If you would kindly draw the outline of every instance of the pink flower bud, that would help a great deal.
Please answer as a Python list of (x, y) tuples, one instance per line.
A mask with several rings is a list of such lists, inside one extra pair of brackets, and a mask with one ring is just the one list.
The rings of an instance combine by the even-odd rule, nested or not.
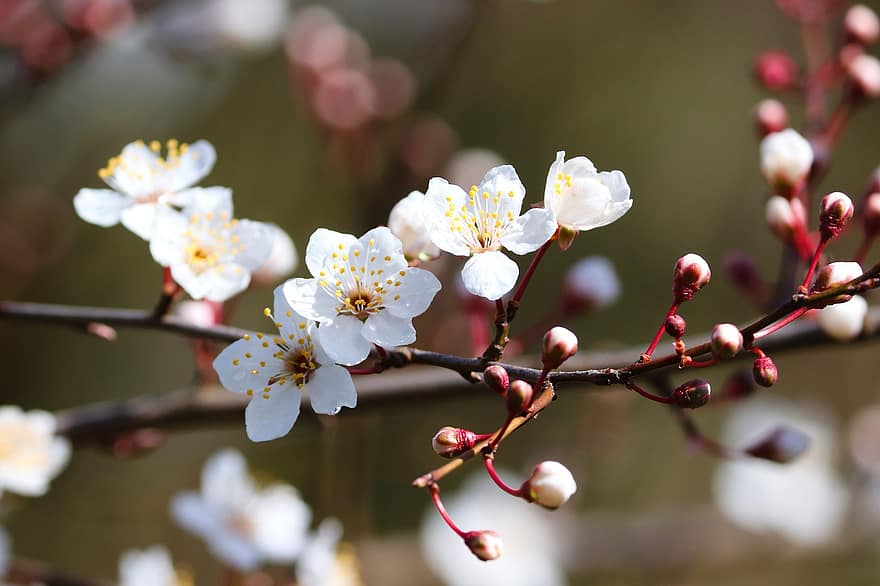
[(509, 385), (506, 401), (507, 410), (509, 416), (514, 417), (521, 415), (531, 404), (534, 394), (534, 390), (532, 386), (526, 382), (521, 380), (515, 380)]
[(784, 425), (776, 428), (765, 437), (744, 451), (750, 456), (782, 464), (790, 462), (805, 452), (809, 445), (809, 436), (798, 430)]
[(743, 337), (741, 332), (735, 325), (727, 323), (714, 325), (711, 337), (711, 350), (714, 357), (725, 360), (731, 358), (741, 351), (743, 346)]
[(768, 356), (760, 356), (754, 361), (752, 371), (753, 377), (756, 383), (764, 387), (769, 387), (774, 385), (778, 379), (778, 371), (776, 366), (772, 359)]
[(489, 530), (467, 532), (464, 536), (464, 541), (466, 545), (477, 558), (483, 561), (489, 561), (497, 559), (503, 554), (503, 543), (500, 536), (496, 532)]
[(788, 54), (781, 51), (767, 51), (760, 55), (756, 61), (754, 68), (754, 73), (759, 83), (771, 91), (782, 91), (792, 88), (798, 80), (798, 66)]
[(784, 242), (791, 243), (798, 228), (805, 225), (805, 214), (803, 206), (799, 199), (790, 200), (775, 194), (768, 199), (765, 208), (765, 221), (772, 232)]
[(494, 392), (502, 397), (506, 396), (507, 391), (510, 383), (508, 373), (504, 367), (497, 365), (491, 365), (484, 370), (482, 377), (483, 382)]
[(671, 337), (675, 338), (676, 340), (680, 338), (685, 334), (686, 328), (686, 322), (683, 317), (677, 314), (673, 314), (666, 319), (664, 323), (664, 327), (667, 334)]
[(578, 351), (578, 340), (575, 334), (566, 328), (559, 326), (555, 326), (544, 335), (543, 342), (541, 359), (545, 370), (552, 370), (557, 368)]
[(880, 35), (880, 22), (876, 13), (870, 8), (862, 4), (858, 4), (850, 7), (846, 12), (843, 23), (845, 33), (848, 40), (865, 45), (871, 45), (875, 43)]
[(681, 385), (675, 389), (671, 397), (675, 405), (681, 408), (694, 409), (701, 407), (708, 403), (711, 395), (711, 387), (708, 382), (700, 379), (693, 379)]
[(876, 237), (880, 232), (880, 192), (874, 192), (867, 196), (864, 202), (862, 212), (863, 222), (863, 226), (866, 237)]
[(824, 197), (820, 204), (819, 228), (822, 238), (826, 240), (838, 236), (840, 232), (843, 228), (853, 216), (854, 212), (854, 205), (848, 196), (841, 192), (832, 192)]
[(853, 83), (855, 88), (862, 97), (873, 98), (880, 96), (880, 61), (871, 55), (864, 54), (855, 57), (849, 61), (845, 68), (848, 76)]
[(674, 269), (673, 293), (677, 302), (690, 300), (696, 292), (703, 288), (710, 281), (711, 273), (708, 263), (699, 255), (693, 253), (689, 253), (677, 260)]
[(474, 447), (476, 443), (476, 435), (471, 431), (461, 428), (447, 426), (442, 428), (436, 433), (432, 439), (432, 446), (435, 453), (444, 458), (453, 458), (458, 456)]
[(555, 461), (545, 461), (535, 466), (529, 478), (523, 483), (520, 490), (526, 500), (540, 505), (549, 509), (556, 509), (567, 502), (576, 491), (577, 487), (574, 477), (568, 469), (560, 463)]
[(781, 131), (788, 127), (789, 121), (787, 111), (784, 105), (776, 99), (764, 99), (756, 106), (754, 114), (756, 127), (760, 138), (772, 133)]
[[(821, 268), (818, 272), (811, 288), (811, 292), (820, 292), (833, 287), (843, 286), (864, 273), (859, 263), (850, 261), (842, 261), (830, 263)], [(822, 306), (837, 303), (841, 303), (849, 300), (851, 295), (843, 294), (825, 301)]]

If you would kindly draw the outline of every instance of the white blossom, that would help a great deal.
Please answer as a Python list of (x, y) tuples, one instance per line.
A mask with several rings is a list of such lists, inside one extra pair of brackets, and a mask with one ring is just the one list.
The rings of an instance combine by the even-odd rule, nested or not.
[(621, 285), (613, 264), (609, 259), (599, 256), (589, 256), (581, 259), (571, 266), (564, 277), (563, 298), (566, 303), (579, 308), (601, 308), (614, 304), (621, 294)]
[(252, 282), (257, 285), (274, 285), (284, 278), (290, 275), (296, 269), (298, 262), (298, 255), (294, 244), (288, 233), (275, 224), (265, 224), (272, 234), (272, 245), (270, 254), (260, 267), (252, 273)]
[(860, 296), (853, 296), (849, 301), (825, 307), (819, 311), (817, 320), (823, 331), (828, 335), (838, 340), (845, 341), (856, 338), (862, 331), (868, 308), (867, 300)]
[(231, 202), (231, 191), (223, 187), (196, 188), (192, 187), (210, 172), (216, 160), (215, 150), (208, 141), (200, 140), (189, 146), (170, 139), (166, 144), (166, 157), (161, 156), (162, 144), (154, 140), (148, 145), (139, 140), (126, 145), (120, 154), (110, 159), (99, 175), (112, 189), (80, 189), (74, 199), (74, 206), (78, 215), (85, 221), (104, 227), (108, 227), (120, 223), (146, 241), (151, 238), (156, 209), (186, 206), (196, 196), (213, 199), (221, 205)]
[(568, 468), (556, 461), (545, 461), (535, 466), (529, 478), (523, 487), (530, 501), (549, 509), (556, 509), (566, 503), (577, 490), (576, 481)]
[(251, 398), (245, 412), (247, 436), (253, 441), (268, 441), (288, 434), (300, 412), (301, 394), (307, 392), (314, 412), (325, 414), (336, 414), (343, 406), (355, 407), (357, 398), (351, 376), (346, 369), (336, 365), (324, 350), (316, 335), (314, 322), (301, 316), (290, 307), (285, 297), (283, 286), (278, 286), (274, 293), (274, 317), (267, 309), (266, 313), (273, 318), (279, 334), (272, 336), (260, 333), (248, 334), (226, 348), (218, 355), (213, 364), (222, 385), (231, 391), (244, 394)]
[(745, 458), (723, 462), (717, 469), (714, 480), (715, 503), (729, 520), (745, 529), (759, 533), (775, 533), (799, 545), (819, 545), (832, 539), (844, 521), (849, 500), (849, 491), (834, 466), (835, 432), (824, 416), (782, 400), (758, 398), (735, 408), (725, 424), (724, 437), (728, 445), (749, 446), (764, 438), (782, 423), (805, 433), (810, 441), (807, 452), (792, 462), (783, 464), (752, 458)]
[(119, 586), (179, 586), (178, 578), (168, 550), (164, 546), (156, 545), (143, 550), (127, 550), (119, 559)]
[(388, 221), (388, 227), (395, 236), (401, 240), (403, 252), (407, 260), (429, 260), (439, 256), (440, 250), (432, 242), (424, 222), (424, 207), (425, 195), (418, 191), (414, 191), (399, 201), (391, 210)]
[(0, 406), (0, 495), (4, 490), (27, 496), (43, 496), (48, 490), (50, 481), (63, 469), (69, 460), (71, 451), (70, 444), (65, 438), (55, 435), (56, 424), (54, 414), (37, 410), (24, 412), (17, 406)]
[(513, 288), (519, 275), (518, 265), (501, 252), (502, 247), (518, 255), (536, 251), (552, 237), (557, 227), (553, 211), (549, 209), (532, 209), (520, 215), (525, 194), (525, 189), (512, 166), (504, 165), (490, 169), (479, 186), (472, 186), (467, 194), (463, 189), (440, 178), (431, 179), (426, 193), (425, 222), (433, 242), (442, 250), (454, 255), (470, 257), (462, 269), (462, 279), (467, 290), (476, 295), (492, 300), (499, 299)]
[(250, 282), (252, 272), (261, 266), (269, 256), (273, 245), (273, 231), (264, 223), (232, 218), (231, 207), (214, 207), (196, 198), (180, 212), (165, 207), (157, 209), (150, 249), (153, 259), (163, 266), (170, 267), (172, 278), (194, 299), (207, 299), (211, 301), (224, 301), (246, 289)]
[(344, 545), (340, 546), (340, 541), (342, 534), (342, 524), (337, 520), (332, 518), (323, 520), (317, 530), (309, 536), (307, 543), (298, 560), (296, 573), (299, 586), (359, 586), (363, 585), (357, 565), (357, 560), (352, 550)]
[(237, 450), (227, 449), (216, 454), (207, 461), (202, 471), (201, 491), (179, 493), (173, 497), (171, 504), (172, 517), (179, 525), (203, 539), (216, 558), (243, 571), (250, 571), (265, 563), (289, 564), (296, 560), (306, 543), (308, 526), (311, 520), (311, 511), (293, 487), (285, 484), (275, 484), (262, 488), (256, 486), (248, 471), (244, 458)]
[(760, 144), (760, 160), (761, 170), (770, 185), (776, 187), (791, 187), (797, 184), (807, 176), (813, 162), (814, 155), (810, 143), (796, 131), (790, 128), (785, 130), (767, 135)]
[(387, 228), (381, 227), (369, 231), (360, 238), (321, 228), (312, 234), (306, 250), (306, 264), (314, 279), (296, 278), (284, 284), (284, 294), (295, 311), (320, 324), (317, 335), (322, 347), (335, 362), (347, 365), (357, 364), (367, 357), (373, 344), (383, 347), (393, 347), (413, 343), (417, 336), (411, 320), (426, 311), (441, 286), (436, 277), (427, 270), (407, 267), (400, 240)]
[(624, 215), (631, 207), (630, 188), (622, 171), (598, 172), (591, 160), (583, 156), (565, 160), (565, 151), (559, 151), (554, 162), (550, 167), (545, 187), (544, 206), (554, 211), (558, 225), (574, 230), (581, 231), (589, 230), (610, 224)]

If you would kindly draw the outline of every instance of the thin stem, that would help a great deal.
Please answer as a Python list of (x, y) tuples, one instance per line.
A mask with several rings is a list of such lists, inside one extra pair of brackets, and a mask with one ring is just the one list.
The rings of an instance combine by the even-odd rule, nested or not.
[(815, 251), (813, 254), (811, 262), (809, 266), (805, 277), (802, 283), (801, 288), (807, 289), (822, 253), (828, 241), (827, 239), (822, 239), (816, 247)]
[(466, 533), (457, 526), (451, 518), (445, 508), (440, 498), (439, 491), (440, 493), (439, 486), (435, 483), (429, 484), (429, 489), (432, 501), (439, 515), (443, 519), (453, 532), (455, 532), (460, 538), (465, 538)]
[(508, 304), (507, 315), (507, 321), (512, 322), (515, 317), (522, 299), (538, 265), (546, 252), (555, 240), (551, 239), (539, 248), (535, 255), (532, 259), (517, 288), (513, 296)]
[(483, 457), (485, 467), (488, 474), (498, 487), (512, 496), (521, 497), (523, 493), (520, 489), (514, 488), (506, 484), (499, 476), (494, 466), (494, 459), (491, 453), (485, 453)]
[(484, 361), (496, 361), (500, 359), (508, 342), (509, 324), (507, 316), (507, 311), (502, 300), (499, 299), (495, 301), (496, 306), (495, 329), (495, 336), (491, 344), (485, 350), (482, 356)]
[(658, 403), (667, 404), (673, 404), (672, 400), (666, 397), (661, 397), (648, 392), (643, 389), (637, 384), (633, 381), (628, 381), (625, 386), (643, 397)]
[(759, 340), (779, 330), (803, 315), (811, 308), (808, 307), (803, 307), (793, 312), (777, 322), (762, 329), (756, 332), (752, 336), (752, 340), (755, 341)]
[(152, 317), (157, 320), (166, 315), (172, 306), (175, 296), (179, 293), (180, 289), (179, 285), (173, 279), (170, 268), (164, 266), (163, 271), (163, 278), (162, 291), (159, 299), (153, 311)]
[(665, 324), (668, 319), (675, 314), (680, 304), (677, 302), (673, 302), (666, 314), (665, 318), (651, 342), (646, 350), (642, 355), (640, 359), (641, 362), (647, 362), (651, 357), (665, 332)]

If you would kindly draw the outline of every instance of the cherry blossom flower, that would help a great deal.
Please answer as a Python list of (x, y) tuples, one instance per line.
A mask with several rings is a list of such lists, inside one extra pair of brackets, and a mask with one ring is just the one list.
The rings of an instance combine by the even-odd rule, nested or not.
[(207, 299), (211, 301), (225, 301), (248, 287), (251, 277), (251, 272), (259, 268), (269, 256), (273, 246), (273, 233), (266, 223), (231, 218), (231, 209), (224, 206), (215, 207), (196, 198), (180, 212), (167, 208), (159, 208), (155, 215), (154, 233), (149, 245), (154, 260), (163, 266), (170, 267), (173, 279), (194, 299)]
[(48, 491), (49, 483), (66, 465), (70, 457), (71, 450), (69, 442), (64, 438), (55, 435), (55, 418), (51, 413), (36, 410), (25, 413), (17, 406), (0, 406), (0, 495), (5, 490), (25, 496), (42, 496)]
[(185, 582), (181, 580), (175, 570), (170, 554), (164, 546), (156, 545), (143, 550), (127, 550), (119, 559), (119, 586), (182, 586)]
[(442, 250), (454, 255), (470, 257), (462, 269), (462, 279), (467, 291), (493, 301), (499, 299), (515, 285), (519, 272), (517, 264), (501, 252), (502, 247), (518, 255), (536, 251), (552, 237), (557, 227), (553, 211), (549, 209), (533, 209), (520, 216), (525, 190), (512, 166), (504, 165), (490, 169), (479, 186), (471, 186), (469, 193), (441, 178), (431, 178), (426, 195), (425, 220), (432, 241)]
[(419, 191), (414, 191), (399, 201), (391, 210), (388, 221), (388, 227), (394, 235), (400, 239), (403, 247), (403, 252), (407, 260), (429, 260), (439, 257), (440, 249), (432, 243), (424, 222), (424, 207), (425, 195)]
[(191, 187), (211, 172), (217, 156), (212, 145), (202, 139), (190, 145), (180, 144), (175, 140), (166, 141), (166, 157), (161, 156), (162, 144), (154, 140), (148, 145), (139, 140), (126, 145), (120, 154), (110, 159), (98, 175), (113, 189), (80, 189), (74, 199), (74, 206), (78, 215), (85, 221), (104, 227), (108, 227), (120, 223), (146, 241), (151, 238), (156, 210), (161, 207), (181, 207), (187, 205), (196, 194), (204, 198), (212, 198), (222, 203), (231, 201), (231, 191), (223, 187), (195, 188)]
[(630, 188), (623, 173), (619, 171), (598, 172), (591, 160), (583, 156), (565, 160), (565, 151), (558, 151), (554, 162), (550, 167), (545, 187), (544, 206), (554, 211), (558, 225), (577, 231), (584, 231), (608, 225), (623, 216), (631, 207)]
[(319, 322), (318, 337), (324, 350), (335, 362), (347, 365), (357, 364), (367, 357), (373, 343), (384, 348), (409, 344), (417, 340), (411, 319), (426, 311), (441, 286), (436, 277), (427, 270), (407, 267), (400, 240), (387, 228), (380, 227), (369, 231), (360, 238), (321, 228), (312, 234), (306, 250), (306, 264), (314, 279), (296, 278), (284, 284), (284, 293), (294, 310), (309, 319)]
[(218, 355), (213, 364), (222, 385), (231, 391), (244, 394), (251, 398), (245, 412), (247, 436), (253, 441), (267, 441), (283, 436), (289, 432), (298, 417), (302, 393), (307, 392), (314, 412), (335, 415), (343, 406), (356, 407), (356, 392), (350, 375), (346, 369), (334, 364), (315, 335), (315, 323), (293, 311), (285, 298), (283, 286), (278, 286), (274, 294), (274, 316), (266, 308), (266, 315), (273, 318), (279, 334), (271, 336), (260, 333), (248, 334), (226, 348)]
[(342, 524), (337, 520), (332, 518), (323, 520), (316, 531), (309, 536), (307, 543), (297, 562), (297, 583), (301, 586), (362, 586), (363, 584), (357, 565), (357, 559), (352, 549), (345, 544), (339, 545), (342, 534)]
[(311, 511), (293, 487), (285, 484), (276, 484), (261, 488), (256, 486), (248, 471), (244, 457), (237, 450), (227, 449), (216, 454), (207, 461), (202, 471), (201, 491), (177, 493), (171, 501), (171, 515), (179, 525), (203, 539), (215, 557), (243, 571), (250, 571), (265, 563), (289, 564), (296, 560), (306, 544), (308, 527), (311, 520)]

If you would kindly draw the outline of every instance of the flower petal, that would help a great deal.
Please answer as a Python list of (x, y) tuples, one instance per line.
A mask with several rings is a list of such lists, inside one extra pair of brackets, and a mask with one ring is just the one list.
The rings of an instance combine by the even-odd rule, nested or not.
[[(265, 334), (250, 333), (246, 335), (246, 339), (239, 339), (225, 348), (215, 359), (212, 366), (218, 375), (221, 385), (232, 392), (245, 393), (249, 390), (256, 392), (262, 389), (266, 384), (270, 377), (284, 369), (284, 364), (273, 355), (278, 349)], [(267, 342), (265, 347), (262, 342)]]
[(334, 365), (324, 365), (315, 371), (306, 387), (312, 408), (317, 413), (331, 415), (337, 414), (342, 407), (354, 408), (357, 403), (357, 394), (351, 375), (345, 368)]
[(233, 216), (232, 190), (226, 187), (214, 186), (205, 188), (195, 187), (190, 188), (168, 194), (165, 203), (186, 208), (186, 215), (197, 213), (213, 212), (215, 213), (226, 212), (229, 216)]
[(323, 322), (318, 329), (318, 338), (324, 350), (336, 363), (346, 365), (355, 365), (366, 359), (370, 352), (371, 348), (370, 342), (360, 334), (364, 326), (356, 317), (341, 315), (330, 321)]
[(287, 281), (281, 286), (284, 296), (295, 312), (308, 319), (324, 323), (335, 319), (336, 315), (337, 300), (318, 285), (317, 279), (296, 278)]
[(172, 192), (178, 191), (191, 186), (203, 179), (212, 169), (216, 161), (216, 151), (210, 143), (203, 139), (189, 145), (186, 151), (180, 154), (177, 160), (177, 165), (169, 168), (169, 176), (166, 182), (167, 189)]
[(368, 255), (373, 251), (381, 253), (385, 256), (391, 256), (390, 260), (385, 262), (383, 268), (387, 271), (398, 271), (407, 267), (407, 263), (403, 254), (401, 241), (386, 227), (378, 227), (368, 231), (358, 240)]
[(301, 398), (299, 391), (294, 385), (290, 384), (284, 386), (274, 385), (267, 399), (260, 393), (255, 394), (245, 410), (246, 429), (249, 439), (255, 442), (269, 441), (286, 435), (292, 428), (299, 414)]
[(513, 288), (516, 283), (519, 271), (517, 264), (499, 251), (492, 251), (476, 254), (465, 263), (461, 273), (463, 283), (466, 289), (473, 294), (492, 300), (499, 299)]
[(461, 231), (453, 230), (447, 214), (451, 208), (458, 210), (468, 202), (468, 196), (460, 187), (448, 183), (444, 178), (431, 178), (425, 197), (424, 212), (424, 221), (432, 242), (443, 251), (460, 256), (468, 256), (471, 252), (471, 248), (462, 235)]
[(242, 266), (249, 272), (257, 269), (265, 262), (271, 252), (274, 240), (273, 234), (268, 224), (247, 220), (239, 220), (231, 230), (230, 239), (234, 242), (239, 242), (238, 251), (231, 257), (234, 263)]
[(294, 562), (305, 546), (312, 515), (308, 506), (300, 497), (296, 489), (289, 485), (277, 484), (265, 488), (247, 509), (247, 518), (254, 529), (252, 537), (255, 544), (265, 559), (271, 563), (288, 564)]
[(129, 230), (144, 240), (149, 241), (152, 237), (155, 221), (157, 209), (157, 205), (152, 203), (132, 205), (123, 210), (121, 214), (121, 223)]
[(76, 213), (85, 221), (94, 224), (104, 227), (113, 226), (119, 222), (122, 211), (133, 203), (130, 198), (115, 191), (103, 189), (90, 189), (82, 188), (75, 196), (73, 202)]
[(317, 277), (326, 266), (333, 264), (332, 257), (334, 253), (339, 254), (342, 250), (346, 251), (352, 247), (358, 245), (358, 240), (353, 235), (341, 233), (323, 228), (319, 228), (310, 236), (306, 251), (306, 265), (313, 277)]
[(441, 282), (429, 271), (424, 269), (413, 268), (405, 270), (405, 274), (399, 278), (400, 286), (393, 291), (394, 294), (386, 297), (385, 306), (390, 313), (398, 317), (411, 318), (424, 313), (432, 302), (436, 294), (441, 288)]
[(412, 343), (416, 340), (416, 333), (409, 317), (397, 317), (387, 311), (381, 311), (378, 313), (370, 316), (363, 325), (362, 334), (369, 341), (385, 348), (391, 348)]
[(150, 251), (155, 261), (163, 266), (170, 266), (183, 261), (184, 255), (185, 238), (184, 234), (188, 226), (188, 219), (182, 214), (172, 209), (164, 207), (156, 209), (155, 222), (152, 236), (150, 238)]
[(552, 210), (544, 208), (537, 208), (528, 211), (506, 227), (502, 235), (501, 242), (505, 248), (516, 254), (525, 254), (538, 249), (552, 237), (557, 228), (556, 217)]
[(499, 218), (504, 218), (510, 213), (515, 217), (519, 216), (525, 195), (525, 189), (514, 168), (510, 165), (503, 165), (493, 168), (488, 171), (478, 188), (480, 194), (486, 192), (493, 196), (499, 195), (499, 202), (497, 211)]
[(239, 511), (254, 497), (256, 490), (248, 470), (247, 464), (242, 454), (235, 449), (227, 448), (211, 456), (204, 464), (201, 475), (201, 493), (204, 503), (216, 513), (222, 514)]

